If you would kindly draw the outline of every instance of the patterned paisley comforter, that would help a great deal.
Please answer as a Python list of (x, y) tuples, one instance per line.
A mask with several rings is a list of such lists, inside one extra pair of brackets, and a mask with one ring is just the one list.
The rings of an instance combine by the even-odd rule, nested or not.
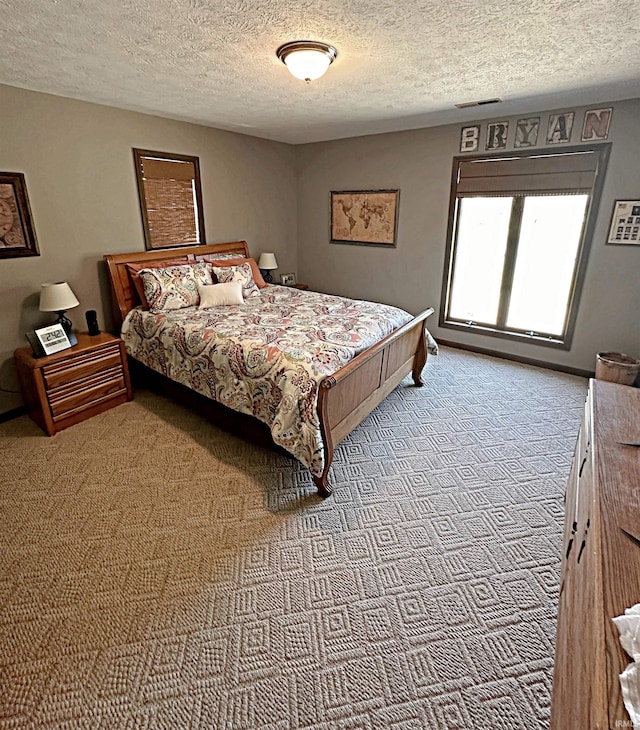
[(258, 418), (269, 426), (274, 440), (317, 475), (321, 475), (324, 467), (324, 452), (317, 411), (318, 385), (322, 378), (336, 371), (360, 353), (412, 319), (410, 314), (394, 307), (278, 286), (267, 286), (257, 297), (247, 299), (243, 305), (232, 305), (203, 310), (192, 307), (154, 314), (136, 307), (128, 314), (122, 328), (122, 336), (129, 355), (151, 368), (186, 386), (235, 410)]

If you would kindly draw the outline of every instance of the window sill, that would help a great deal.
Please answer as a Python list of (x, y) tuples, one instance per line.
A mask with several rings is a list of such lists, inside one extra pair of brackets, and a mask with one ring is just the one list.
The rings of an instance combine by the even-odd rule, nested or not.
[(490, 326), (470, 323), (451, 321), (440, 321), (439, 326), (443, 328), (500, 338), (506, 340), (521, 342), (557, 349), (570, 350), (570, 341), (559, 339), (561, 338), (532, 333), (532, 334), (514, 331), (496, 329)]

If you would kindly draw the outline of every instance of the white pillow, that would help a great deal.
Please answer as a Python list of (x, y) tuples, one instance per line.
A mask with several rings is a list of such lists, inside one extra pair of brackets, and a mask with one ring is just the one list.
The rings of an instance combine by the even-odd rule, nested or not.
[(198, 285), (198, 290), (200, 298), (199, 309), (205, 309), (223, 305), (239, 305), (243, 304), (242, 286), (240, 281), (233, 281), (228, 283), (224, 283), (207, 285)]

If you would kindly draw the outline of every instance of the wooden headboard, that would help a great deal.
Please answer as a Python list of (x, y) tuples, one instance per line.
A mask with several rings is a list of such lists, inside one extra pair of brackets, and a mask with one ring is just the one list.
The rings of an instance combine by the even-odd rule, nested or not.
[(246, 257), (250, 256), (246, 241), (233, 242), (175, 248), (108, 255), (104, 256), (108, 270), (114, 299), (113, 304), (115, 322), (119, 328), (129, 311), (140, 304), (138, 297), (126, 265), (131, 264), (142, 264), (163, 261), (195, 261), (218, 254), (235, 253), (239, 256)]

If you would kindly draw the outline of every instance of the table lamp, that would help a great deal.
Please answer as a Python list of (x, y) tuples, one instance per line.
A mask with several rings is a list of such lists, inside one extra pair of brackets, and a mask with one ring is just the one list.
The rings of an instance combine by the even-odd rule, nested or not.
[(258, 265), (263, 275), (265, 282), (270, 284), (274, 282), (270, 271), (279, 268), (274, 253), (262, 253), (259, 260)]
[(67, 282), (58, 282), (56, 283), (49, 283), (41, 285), (39, 306), (39, 310), (43, 312), (56, 312), (58, 316), (54, 324), (60, 324), (64, 329), (72, 346), (78, 343), (72, 328), (72, 323), (65, 315), (66, 310), (79, 306), (79, 302)]

